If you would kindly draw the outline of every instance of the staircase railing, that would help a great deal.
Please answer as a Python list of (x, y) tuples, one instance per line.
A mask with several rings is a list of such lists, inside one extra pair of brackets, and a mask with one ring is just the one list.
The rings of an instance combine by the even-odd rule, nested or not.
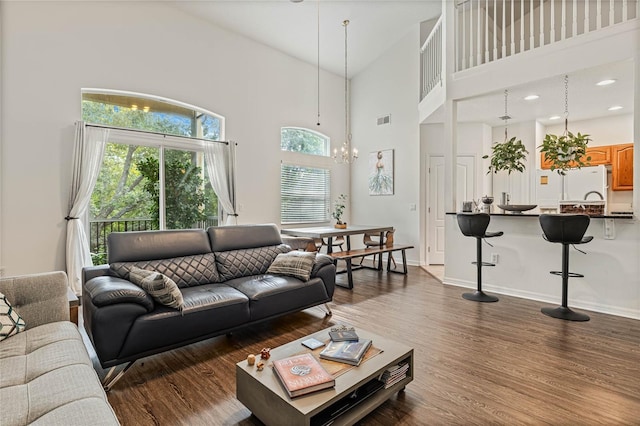
[(455, 25), (456, 41), (456, 72), (584, 34), (607, 27), (626, 22), (640, 17), (640, 0), (467, 0), (456, 5)]
[(437, 85), (442, 83), (442, 50), (443, 46), (442, 33), (442, 17), (441, 15), (421, 48), (421, 100)]

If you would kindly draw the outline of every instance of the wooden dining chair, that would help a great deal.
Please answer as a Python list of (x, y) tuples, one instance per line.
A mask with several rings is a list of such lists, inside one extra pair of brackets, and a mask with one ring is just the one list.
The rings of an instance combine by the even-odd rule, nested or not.
[[(380, 233), (365, 233), (363, 237), (363, 242), (367, 248), (372, 247), (380, 246)], [(388, 247), (393, 246), (394, 240), (394, 235), (395, 229), (388, 231), (385, 234), (382, 244)], [(390, 259), (393, 264), (395, 269), (397, 265), (393, 256), (392, 252), (389, 252)], [(373, 265), (375, 268), (376, 262), (376, 258), (377, 254), (373, 254)]]
[[(344, 251), (343, 246), (345, 242), (345, 237), (343, 236), (337, 236), (332, 239), (332, 249), (333, 251), (335, 247), (339, 247), (340, 251)], [(323, 238), (314, 238), (314, 243), (318, 252), (320, 252), (323, 246), (328, 246), (328, 241)]]

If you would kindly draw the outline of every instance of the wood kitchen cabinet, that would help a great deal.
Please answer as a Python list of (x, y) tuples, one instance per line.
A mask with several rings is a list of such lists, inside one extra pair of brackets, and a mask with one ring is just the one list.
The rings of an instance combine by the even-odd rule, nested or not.
[[(612, 164), (612, 146), (595, 146), (593, 147), (587, 147), (586, 152), (586, 156), (582, 159), (588, 166), (605, 165)], [(551, 162), (545, 160), (544, 153), (541, 153), (541, 169), (550, 169), (551, 165)], [(589, 161), (586, 160), (587, 157), (591, 157)]]
[(611, 164), (612, 160), (611, 153), (611, 146), (596, 146), (592, 147), (588, 147), (586, 151), (587, 157), (592, 157), (588, 162), (588, 166), (605, 165)]
[(633, 160), (634, 144), (620, 144), (611, 146), (612, 164), (612, 190), (616, 191), (629, 190), (633, 190)]

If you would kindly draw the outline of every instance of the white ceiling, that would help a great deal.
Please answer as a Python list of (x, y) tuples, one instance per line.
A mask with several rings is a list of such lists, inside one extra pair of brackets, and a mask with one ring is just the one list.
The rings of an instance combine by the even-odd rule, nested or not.
[[(588, 69), (569, 75), (568, 92), (568, 102), (569, 120), (583, 120), (616, 115), (633, 113), (634, 73), (632, 59), (599, 67)], [(564, 122), (565, 98), (564, 75), (559, 77), (533, 82), (523, 86), (508, 88), (508, 114), (511, 118), (508, 123), (513, 123), (536, 120), (546, 125)], [(492, 126), (504, 126), (504, 121), (499, 118), (505, 115), (504, 92), (500, 91), (483, 96), (461, 101), (458, 105), (458, 121), (487, 123)], [(441, 109), (427, 119), (428, 123), (443, 122), (443, 113)], [(606, 86), (597, 86), (596, 83), (606, 79), (615, 79), (616, 83)], [(524, 97), (533, 94), (540, 96), (537, 100), (525, 101)], [(608, 108), (615, 105), (623, 106), (622, 110), (608, 111)], [(548, 118), (557, 114), (561, 119), (555, 121)]]
[(325, 0), (305, 0), (297, 4), (289, 0), (219, 1), (200, 1), (178, 0), (172, 2), (177, 8), (281, 51), (316, 66), (318, 62), (318, 7), (320, 19), (320, 68), (344, 76), (344, 29), (342, 22), (346, 19), (350, 20), (348, 27), (348, 73), (350, 77), (360, 72), (403, 37), (412, 26), (440, 16), (441, 0), (353, 0), (347, 1)]
[[(346, 19), (351, 20), (348, 29), (348, 73), (350, 78), (362, 71), (404, 36), (411, 27), (439, 16), (441, 12), (441, 0), (349, 0), (304, 0), (296, 4), (290, 0), (174, 0), (169, 3), (185, 12), (269, 46), (316, 66), (318, 62), (318, 7), (320, 20), (320, 68), (344, 76), (344, 29), (342, 22)], [(633, 112), (634, 75), (632, 60), (587, 70), (569, 76), (569, 120), (580, 120)], [(553, 124), (549, 117), (553, 115), (564, 116), (564, 84), (562, 76), (509, 89), (509, 109), (510, 123), (537, 120), (545, 124)], [(504, 92), (499, 92), (463, 101), (458, 104), (458, 120), (464, 122), (482, 122), (497, 127), (505, 123), (498, 118), (504, 115)], [(595, 83), (606, 78), (617, 79), (616, 84), (600, 88)], [(442, 122), (442, 111), (437, 111), (426, 122)], [(536, 94), (541, 97), (534, 101), (523, 101), (524, 95)], [(621, 105), (624, 109), (614, 112), (606, 111), (611, 105)]]

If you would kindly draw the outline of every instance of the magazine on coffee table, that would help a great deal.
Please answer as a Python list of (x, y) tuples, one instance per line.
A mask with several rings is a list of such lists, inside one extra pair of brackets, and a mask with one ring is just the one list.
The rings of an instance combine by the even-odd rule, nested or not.
[(329, 342), (326, 348), (320, 352), (319, 357), (321, 358), (357, 366), (361, 363), (364, 356), (373, 342), (369, 339), (361, 339), (358, 341), (353, 341)]

